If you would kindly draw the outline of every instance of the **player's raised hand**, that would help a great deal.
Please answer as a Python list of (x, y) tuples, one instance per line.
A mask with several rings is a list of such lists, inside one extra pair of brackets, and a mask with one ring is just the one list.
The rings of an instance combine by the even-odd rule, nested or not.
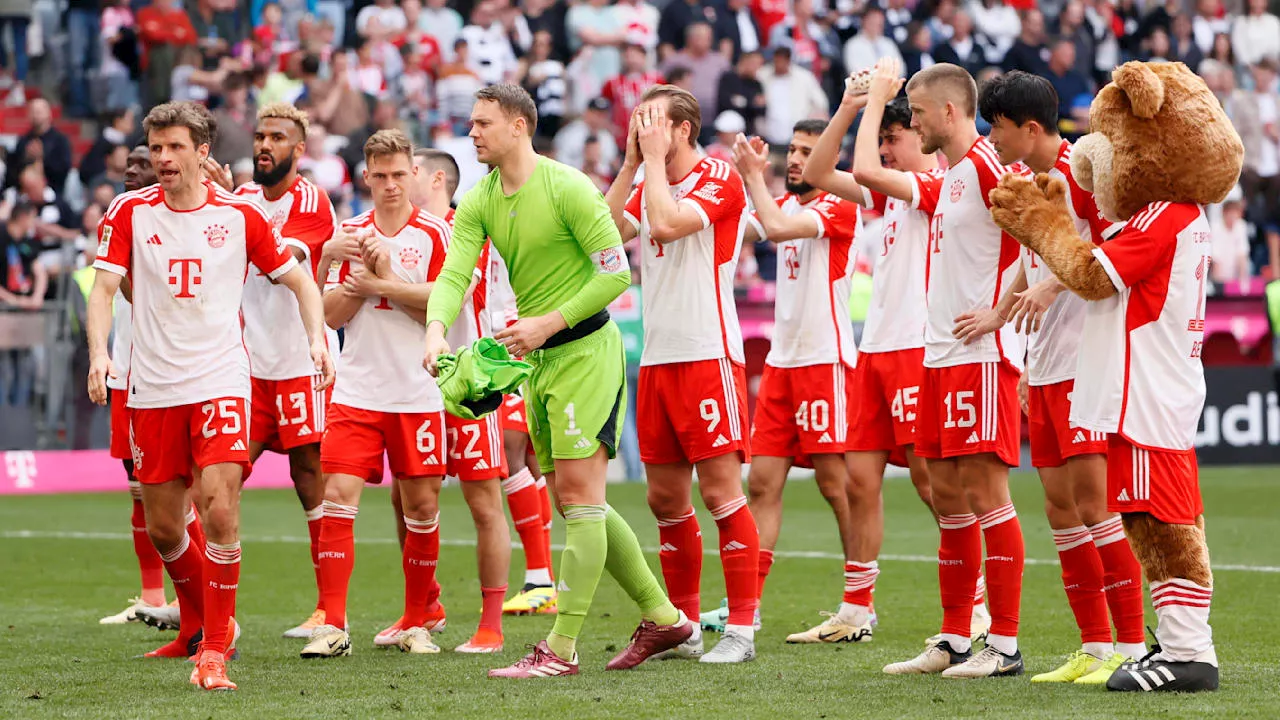
[(657, 102), (652, 102), (641, 106), (640, 118), (641, 122), (637, 137), (639, 147), (644, 160), (657, 162), (665, 164), (667, 153), (671, 145), (671, 132), (672, 124), (662, 104)]
[(642, 107), (638, 105), (633, 111), (630, 117), (623, 165), (626, 169), (634, 172), (640, 165), (643, 159), (638, 142), (638, 133), (640, 125), (639, 115)]
[(203, 173), (207, 179), (219, 185), (229, 191), (234, 191), (234, 180), (230, 165), (221, 165), (213, 158), (210, 156), (205, 159), (201, 166)]
[(428, 323), (426, 333), (425, 348), (423, 366), (433, 377), (437, 376), (438, 370), (437, 362), (440, 356), (451, 353), (451, 348), (445, 337), (445, 330), (439, 322)]
[(88, 393), (91, 401), (100, 406), (107, 405), (108, 389), (106, 383), (108, 377), (113, 378), (119, 377), (108, 355), (103, 354), (91, 359), (87, 382)]
[(389, 252), (383, 243), (370, 232), (359, 237), (361, 253), (361, 260), (369, 271), (380, 277), (385, 277), (386, 273), (390, 271), (390, 257)]
[(334, 236), (324, 244), (323, 252), (336, 260), (346, 262), (353, 261), (362, 262), (360, 236), (350, 228), (340, 227)]
[(733, 159), (741, 174), (762, 175), (768, 164), (768, 157), (769, 147), (759, 136), (748, 139), (743, 133), (738, 133), (732, 149)]
[(522, 357), (539, 348), (554, 334), (565, 326), (558, 312), (553, 312), (547, 315), (519, 319), (513, 324), (495, 334), (494, 337), (505, 346), (510, 354), (515, 357)]
[(968, 345), (978, 340), (982, 337), (1001, 328), (1007, 320), (993, 308), (983, 308), (962, 314), (954, 320), (953, 336)]
[(335, 379), (335, 371), (329, 349), (325, 338), (311, 344), (310, 352), (316, 371), (321, 377), (321, 381), (316, 387), (316, 391), (322, 391), (330, 387)]
[(884, 57), (877, 62), (872, 72), (868, 94), (869, 101), (884, 105), (897, 96), (905, 81), (902, 76), (902, 62), (896, 58), (890, 57)]

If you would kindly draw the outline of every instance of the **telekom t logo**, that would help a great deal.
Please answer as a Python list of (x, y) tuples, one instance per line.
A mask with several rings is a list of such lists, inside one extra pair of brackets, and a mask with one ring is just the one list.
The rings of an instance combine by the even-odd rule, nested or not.
[(201, 284), (202, 258), (169, 258), (169, 274), (168, 283), (177, 290), (175, 297), (180, 298), (194, 298), (195, 296), (192, 292), (192, 288)]

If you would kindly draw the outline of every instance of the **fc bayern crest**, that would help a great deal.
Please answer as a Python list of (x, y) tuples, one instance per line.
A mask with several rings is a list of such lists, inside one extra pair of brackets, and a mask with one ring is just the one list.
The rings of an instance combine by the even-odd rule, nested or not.
[(420, 251), (417, 248), (407, 247), (401, 250), (399, 255), (402, 266), (409, 270), (415, 269), (418, 265), (422, 256)]
[(286, 209), (282, 207), (276, 209), (271, 219), (273, 225), (277, 231), (281, 231), (287, 220), (288, 214)]
[(216, 249), (223, 247), (228, 237), (228, 231), (224, 226), (216, 224), (205, 228), (204, 232), (209, 246)]
[(951, 202), (958, 202), (965, 188), (965, 182), (961, 179), (955, 179), (950, 187), (949, 194)]

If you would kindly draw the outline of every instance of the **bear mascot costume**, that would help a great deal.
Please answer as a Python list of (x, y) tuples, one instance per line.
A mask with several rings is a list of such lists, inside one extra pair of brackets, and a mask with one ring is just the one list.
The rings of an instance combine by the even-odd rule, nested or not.
[(1066, 184), (1043, 175), (1030, 179), (1009, 175), (990, 193), (994, 221), (1041, 257), (1064, 285), (1089, 302), (1070, 417), (1072, 425), (1108, 433), (1108, 509), (1122, 514), (1125, 531), (1146, 576), (1158, 621), (1155, 648), (1146, 658), (1120, 667), (1108, 680), (1108, 689), (1128, 691), (1194, 691), (1218, 689), (1218, 666), (1208, 619), (1212, 595), (1212, 581), (1193, 440), (1206, 394), (1201, 359), (1211, 238), (1204, 205), (1221, 202), (1238, 181), (1244, 153), (1240, 138), (1207, 85), (1181, 63), (1126, 63), (1118, 68), (1090, 106), (1090, 132), (1074, 146), (1071, 171), (1080, 186), (1094, 193), (1099, 210), (1110, 220), (1127, 224), (1102, 246), (1085, 243), (1076, 231), (1064, 201)]

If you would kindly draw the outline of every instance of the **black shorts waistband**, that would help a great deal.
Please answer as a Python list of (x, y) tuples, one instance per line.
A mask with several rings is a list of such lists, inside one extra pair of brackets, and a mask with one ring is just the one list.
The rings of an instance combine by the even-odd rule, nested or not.
[(603, 328), (611, 319), (607, 309), (599, 312), (583, 320), (576, 326), (562, 330), (551, 336), (539, 349), (551, 349), (586, 337)]

